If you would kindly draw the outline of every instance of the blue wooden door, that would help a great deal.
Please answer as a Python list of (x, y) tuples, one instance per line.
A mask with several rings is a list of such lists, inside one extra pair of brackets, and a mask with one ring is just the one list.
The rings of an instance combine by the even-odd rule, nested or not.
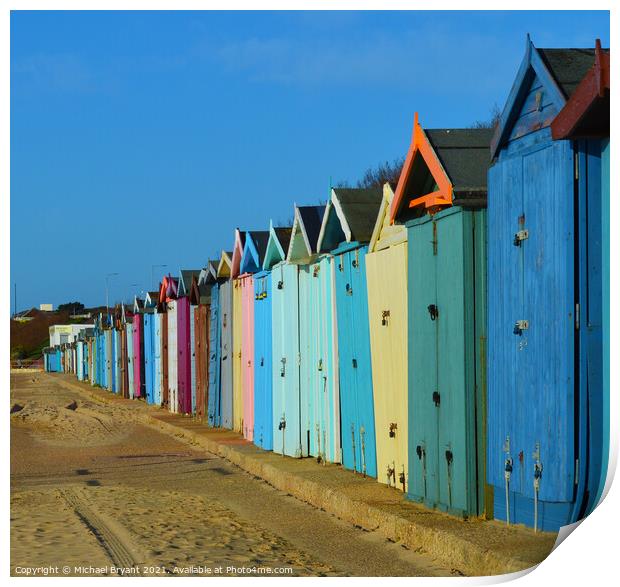
[(373, 477), (377, 476), (373, 394), (367, 295), (365, 255), (368, 247), (362, 247), (339, 254), (335, 252), (336, 274), (336, 292), (338, 335), (339, 385), (341, 418), (342, 460), (345, 467)]
[(233, 359), (232, 336), (232, 289), (230, 280), (220, 284), (219, 293), (221, 337), (221, 427), (229, 429), (233, 429)]
[(273, 449), (276, 453), (299, 457), (308, 455), (308, 441), (305, 425), (302, 432), (302, 409), (300, 393), (300, 360), (299, 331), (301, 319), (299, 301), (299, 283), (298, 266), (281, 262), (272, 268), (272, 387)]
[(214, 284), (211, 290), (210, 321), (209, 334), (209, 377), (208, 400), (208, 421), (210, 426), (217, 427), (221, 426), (220, 403), (220, 354), (221, 350), (219, 306), (219, 288), (217, 284)]
[(255, 294), (254, 315), (254, 334), (255, 338), (254, 355), (254, 443), (266, 450), (272, 450), (273, 444), (272, 376), (272, 305), (271, 272), (261, 272), (254, 275), (254, 290)]
[(569, 520), (574, 493), (576, 464), (575, 443), (576, 434), (574, 340), (575, 325), (574, 222), (574, 160), (570, 142), (544, 140), (548, 129), (544, 129), (504, 151), (489, 172), (489, 252), (488, 479), (495, 487), (495, 517), (506, 519), (506, 487), (504, 474), (508, 463), (512, 468), (507, 492), (511, 521), (533, 525), (535, 476), (542, 468), (538, 496), (540, 502), (538, 526), (547, 529), (556, 529)]
[(144, 359), (145, 370), (144, 374), (146, 393), (146, 402), (150, 404), (155, 404), (154, 391), (154, 343), (154, 314), (145, 313), (143, 321)]

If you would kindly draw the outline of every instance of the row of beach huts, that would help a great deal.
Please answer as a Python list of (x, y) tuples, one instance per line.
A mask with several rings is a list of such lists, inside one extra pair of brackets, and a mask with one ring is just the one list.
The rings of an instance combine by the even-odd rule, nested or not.
[(263, 449), (295, 458), (312, 457), (323, 463), (336, 463), (407, 493), (407, 498), (458, 516), (494, 518), (550, 531), (586, 516), (598, 502), (605, 481), (609, 438), (609, 50), (595, 49), (536, 49), (528, 36), (525, 55), (496, 129), (424, 129), (415, 116), (412, 139), (398, 183), (363, 189), (334, 188), (326, 205), (294, 206), (294, 225), (235, 231), (231, 249), (201, 268), (163, 276), (158, 290), (136, 299), (133, 308), (121, 304), (97, 319), (93, 332), (85, 331), (76, 342), (45, 350), (45, 370), (65, 372), (127, 398), (137, 398), (239, 433)]

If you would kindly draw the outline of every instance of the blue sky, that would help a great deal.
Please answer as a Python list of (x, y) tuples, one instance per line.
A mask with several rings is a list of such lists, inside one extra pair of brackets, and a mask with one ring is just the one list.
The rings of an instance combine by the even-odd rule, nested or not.
[(234, 228), (267, 230), (270, 218), (283, 223), (292, 217), (293, 203), (311, 204), (327, 198), (330, 181), (357, 180), (367, 167), (404, 155), (409, 143), (414, 110), (419, 112), (423, 127), (461, 127), (486, 118), (496, 102), (502, 108), (523, 55), (528, 31), (537, 47), (592, 47), (597, 36), (609, 47), (608, 12), (218, 12), (21, 12), (11, 14), (11, 296), (16, 281), (19, 308), (78, 300), (90, 306), (105, 303), (105, 275), (111, 272), (110, 302), (128, 298), (150, 287), (151, 265), (165, 263), (173, 274), (180, 268), (198, 268), (234, 243)]

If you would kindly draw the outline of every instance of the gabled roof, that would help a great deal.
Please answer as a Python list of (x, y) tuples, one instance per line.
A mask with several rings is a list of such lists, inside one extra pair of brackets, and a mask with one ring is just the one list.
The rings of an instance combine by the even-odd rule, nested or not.
[(155, 291), (149, 291), (151, 292), (146, 292), (144, 300), (144, 305), (148, 307), (153, 307), (157, 305), (159, 298), (159, 292)]
[(542, 59), (566, 98), (570, 98), (587, 72), (592, 66), (594, 62), (595, 53), (594, 49), (537, 49)]
[(178, 286), (177, 297), (189, 296), (192, 280), (195, 275), (197, 279), (200, 274), (200, 270), (196, 270), (180, 270), (178, 282)]
[(261, 270), (269, 238), (269, 231), (246, 231), (245, 244), (240, 266), (240, 273), (254, 273)]
[(318, 252), (322, 252), (334, 249), (342, 242), (353, 242), (366, 243), (370, 241), (377, 216), (383, 197), (383, 190), (380, 186), (370, 188), (333, 188), (330, 201), (326, 208), (317, 245)]
[(177, 280), (169, 274), (163, 277), (160, 288), (159, 299), (159, 303), (163, 304), (168, 301), (173, 300), (177, 298), (178, 290), (178, 285)]
[(262, 270), (270, 270), (275, 264), (285, 260), (291, 237), (292, 231), (292, 227), (274, 227), (271, 219), (268, 239), (262, 265)]
[(232, 258), (233, 252), (222, 251), (221, 255), (217, 269), (217, 275), (218, 279), (223, 278), (227, 279), (231, 277)]
[(209, 260), (208, 262), (207, 269), (209, 273), (210, 277), (207, 278), (207, 282), (211, 280), (213, 281), (217, 281), (217, 272), (219, 263), (219, 259), (215, 259), (213, 260)]
[(551, 123), (551, 130), (553, 139), (596, 137), (608, 137), (610, 132), (610, 51), (601, 48), (600, 40), (595, 41), (595, 63), (588, 71), (575, 89), (567, 103)]
[(473, 199), (478, 205), (486, 202), (487, 171), (490, 161), (488, 150), (492, 134), (491, 129), (423, 129), (419, 123), (417, 112), (414, 118), (414, 126), (411, 143), (401, 172), (390, 212), (390, 221), (394, 222), (399, 215), (410, 216), (409, 209), (418, 208), (431, 211)]
[(520, 114), (535, 79), (540, 86), (535, 93), (535, 99), (528, 106), (528, 110), (524, 115), (533, 118), (531, 124), (524, 124), (524, 128), (519, 128), (517, 138), (540, 129), (548, 127), (573, 93), (595, 60), (595, 53), (593, 49), (536, 49), (527, 34), (526, 43), (526, 51), (510, 93), (491, 142), (491, 157), (496, 157), (500, 148), (507, 142), (513, 129), (519, 121)]
[(406, 227), (402, 224), (391, 224), (390, 219), (390, 211), (394, 197), (394, 188), (387, 181), (383, 187), (383, 197), (377, 215), (369, 246), (369, 252), (375, 252), (400, 243), (406, 240), (407, 236), (407, 232)]
[(189, 296), (190, 304), (193, 305), (205, 304), (209, 303), (210, 298), (211, 286), (213, 284), (200, 283), (200, 275), (193, 274), (190, 286)]
[(139, 295), (135, 295), (134, 298), (134, 312), (138, 312), (144, 309), (144, 300), (139, 297), (137, 296)]
[(245, 240), (246, 232), (236, 228), (235, 231), (235, 240), (232, 256), (231, 273), (232, 278), (237, 278), (240, 273), (241, 257), (242, 259), (245, 244)]
[(295, 217), (290, 240), (287, 256), (287, 261), (304, 263), (310, 261), (313, 256), (317, 253), (317, 243), (320, 230), (325, 209), (325, 205), (311, 206), (299, 206), (295, 205)]

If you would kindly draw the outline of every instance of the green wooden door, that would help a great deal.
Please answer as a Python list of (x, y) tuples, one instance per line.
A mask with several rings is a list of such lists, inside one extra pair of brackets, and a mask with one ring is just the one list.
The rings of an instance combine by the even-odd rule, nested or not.
[(410, 457), (410, 498), (459, 515), (476, 515), (481, 513), (484, 495), (484, 341), (485, 288), (484, 283), (484, 213), (453, 208), (424, 219), (413, 221), (409, 226), (409, 339)]

